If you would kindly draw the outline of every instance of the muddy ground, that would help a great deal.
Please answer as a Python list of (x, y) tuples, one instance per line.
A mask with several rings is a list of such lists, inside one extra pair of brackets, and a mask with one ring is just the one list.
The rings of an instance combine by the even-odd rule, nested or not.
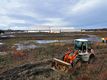
[[(50, 66), (52, 59), (53, 58), (55, 57), (61, 59), (63, 56), (65, 51), (69, 48), (73, 48), (73, 44), (56, 43), (44, 44), (44, 47), (43, 47), (32, 49), (23, 50), (23, 53), (28, 55), (18, 56), (14, 55), (14, 52), (11, 46), (16, 43), (20, 41), (31, 40), (31, 39), (35, 40), (42, 39), (42, 40), (44, 39), (48, 40), (47, 39), (53, 40), (54, 39), (61, 39), (59, 40), (66, 39), (73, 39), (83, 37), (89, 37), (86, 35), (95, 35), (99, 37), (105, 37), (107, 32), (93, 32), (88, 33), (85, 32), (81, 33), (70, 33), (52, 34), (46, 34), (45, 32), (45, 38), (43, 37), (44, 35), (44, 33), (42, 33), (42, 37), (40, 36), (41, 34), (38, 34), (39, 36), (34, 37), (34, 33), (33, 36), (30, 36), (31, 34), (29, 36), (31, 37), (24, 37), (23, 39), (23, 36), (28, 36), (24, 34), (22, 34), (22, 36), (20, 36), (17, 34), (15, 34), (16, 38), (8, 39), (1, 41), (4, 42), (6, 45), (6, 50), (7, 54), (5, 55), (0, 55), (0, 80), (107, 80), (107, 45), (102, 46), (95, 48), (96, 59), (94, 63), (92, 64), (82, 64), (82, 65), (79, 69), (74, 71), (75, 72), (69, 73), (61, 73), (53, 71)], [(50, 37), (51, 35), (55, 37)]]

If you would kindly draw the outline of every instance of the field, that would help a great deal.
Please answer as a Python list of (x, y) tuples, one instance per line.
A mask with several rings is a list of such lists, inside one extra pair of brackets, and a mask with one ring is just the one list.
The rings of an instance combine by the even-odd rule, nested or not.
[[(94, 63), (92, 64), (85, 64), (87, 63), (82, 64), (82, 66), (76, 70), (70, 73), (61, 73), (51, 70), (50, 66), (52, 61), (52, 57), (53, 59), (54, 57), (60, 59), (63, 57), (64, 53), (64, 52), (68, 50), (68, 48), (72, 48), (73, 50), (73, 40), (77, 38), (86, 38), (91, 36), (92, 37), (107, 37), (107, 32), (76, 32), (74, 33), (54, 33), (56, 34), (48, 33), (25, 33), (27, 34), (23, 33), (12, 34), (16, 36), (14, 37), (1, 40), (2, 44), (3, 43), (5, 44), (0, 47), (0, 80), (107, 80), (107, 68), (107, 45), (105, 44), (100, 46), (94, 47), (96, 56), (96, 59)], [(14, 47), (17, 46), (15, 44), (21, 44), (19, 52), (15, 51)], [(15, 54), (17, 53), (20, 53), (20, 55)], [(17, 49), (19, 49), (18, 47)], [(21, 45), (22, 44), (24, 45)], [(2, 53), (3, 52), (5, 53)]]

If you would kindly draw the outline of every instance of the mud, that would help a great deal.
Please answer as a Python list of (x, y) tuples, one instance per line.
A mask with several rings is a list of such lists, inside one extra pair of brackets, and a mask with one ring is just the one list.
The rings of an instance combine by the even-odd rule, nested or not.
[(29, 77), (33, 77), (35, 75), (36, 76), (44, 73), (48, 73), (53, 71), (51, 68), (51, 64), (50, 63), (52, 62), (51, 58), (50, 60), (46, 60), (34, 63), (30, 63), (15, 67), (15, 68), (9, 70), (4, 72), (1, 74), (0, 75), (0, 80), (23, 80), (21, 79), (25, 80), (29, 78)]

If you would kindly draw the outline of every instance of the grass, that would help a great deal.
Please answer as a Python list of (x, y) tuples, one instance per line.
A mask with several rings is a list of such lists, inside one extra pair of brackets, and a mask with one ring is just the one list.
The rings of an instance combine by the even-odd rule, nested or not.
[[(49, 44), (44, 46), (46, 47), (35, 48), (37, 49), (32, 49), (24, 51), (24, 52), (28, 54), (28, 58), (23, 59), (21, 60), (17, 60), (13, 59), (13, 56), (11, 46), (16, 43), (22, 41), (26, 41), (32, 39), (30, 38), (31, 39), (25, 38), (16, 38), (12, 39), (9, 39), (2, 41), (5, 42), (8, 47), (10, 48), (7, 55), (3, 56), (0, 56), (0, 68), (1, 72), (0, 73), (7, 70), (19, 65), (26, 63), (39, 61), (47, 59), (50, 59), (54, 57), (59, 58), (61, 59), (64, 54), (64, 53), (68, 48), (69, 47), (73, 48), (73, 45), (69, 44), (62, 44), (64, 45), (58, 44)], [(56, 72), (52, 72), (46, 73), (39, 75), (34, 75), (34, 78), (30, 80), (106, 80), (107, 78), (105, 75), (107, 75), (106, 66), (107, 68), (107, 54), (106, 45), (103, 46), (101, 43), (101, 46), (97, 49), (96, 50), (96, 56), (97, 58), (95, 64), (86, 65), (85, 67), (84, 65), (79, 69), (81, 70), (78, 70), (72, 74), (73, 73), (68, 73), (63, 75)], [(52, 35), (54, 36), (54, 38), (50, 37), (45, 37), (44, 39), (69, 39), (78, 38), (82, 36), (77, 36), (71, 37), (72, 33), (68, 33), (69, 34), (65, 33), (61, 33), (62, 36), (64, 35), (68, 36), (67, 35), (70, 37), (55, 37), (56, 36), (61, 36), (58, 34), (49, 34), (51, 36)], [(107, 32), (91, 32), (89, 33), (84, 32), (80, 33), (73, 33), (74, 34), (89, 34), (96, 35), (102, 37), (106, 37)], [(39, 37), (39, 39), (43, 39), (44, 38)], [(45, 34), (45, 35), (49, 35), (47, 34)], [(37, 37), (36, 39), (38, 39)]]

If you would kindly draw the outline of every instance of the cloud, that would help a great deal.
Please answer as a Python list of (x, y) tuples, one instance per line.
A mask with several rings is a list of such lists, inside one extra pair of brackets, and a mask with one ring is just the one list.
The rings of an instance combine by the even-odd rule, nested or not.
[(68, 8), (71, 10), (68, 12), (71, 12), (71, 14), (76, 14), (74, 13), (78, 14), (76, 13), (81, 13), (91, 10), (97, 6), (103, 1), (99, 0), (79, 0), (81, 1), (77, 2), (78, 3), (73, 6)]
[(107, 5), (107, 1), (105, 0), (101, 1), (103, 0), (81, 0), (78, 2), (73, 6), (68, 6), (67, 12), (66, 10), (65, 13), (68, 17), (67, 16), (66, 20), (70, 20), (73, 24), (73, 25), (83, 27), (83, 28), (86, 27), (84, 28), (88, 27), (89, 29), (89, 26), (92, 26), (97, 28), (97, 25), (99, 27), (100, 26), (101, 28), (102, 24), (106, 26), (107, 25), (106, 20), (107, 22), (107, 16), (106, 18), (107, 14), (106, 15), (107, 11), (107, 8), (106, 10)]
[(73, 28), (75, 27), (71, 26), (69, 28), (69, 24), (71, 24), (67, 22), (62, 18), (45, 18), (43, 23), (37, 24), (36, 23), (33, 27), (29, 27), (30, 30), (39, 29), (43, 29), (41, 30), (47, 29), (51, 29), (49, 28), (54, 29), (69, 29), (67, 28), (71, 29), (75, 29)]
[(2, 1), (0, 0), (0, 29), (3, 29), (3, 26), (6, 29), (8, 29), (10, 25), (12, 29), (13, 28), (15, 27), (13, 26), (17, 26), (17, 30), (18, 28), (21, 29), (21, 28), (25, 29), (29, 28), (35, 25), (49, 25), (66, 26), (74, 26), (76, 28), (86, 28), (86, 26), (95, 26), (93, 27), (100, 26), (106, 26), (107, 24), (107, 8), (106, 10), (107, 4), (107, 0), (4, 0)]
[(46, 18), (45, 20), (47, 21), (41, 25), (45, 25), (58, 26), (65, 26), (66, 25), (67, 27), (68, 23), (69, 22), (64, 21), (63, 18)]

